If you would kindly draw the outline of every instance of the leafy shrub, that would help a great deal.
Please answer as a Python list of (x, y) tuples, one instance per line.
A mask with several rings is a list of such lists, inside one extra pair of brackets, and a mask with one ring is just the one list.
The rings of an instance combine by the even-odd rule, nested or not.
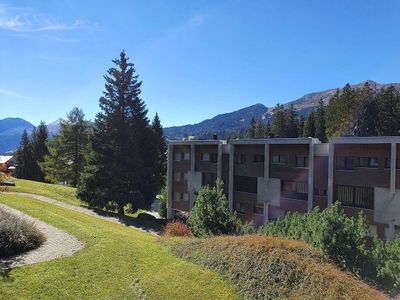
[(20, 253), (39, 247), (45, 240), (44, 236), (33, 224), (10, 213), (4, 209), (0, 208), (0, 257), (4, 257), (14, 255)]
[(254, 222), (247, 222), (245, 223), (240, 225), (239, 234), (244, 235), (253, 234), (257, 233), (257, 230), (254, 224)]
[(167, 216), (167, 199), (166, 190), (167, 189), (163, 188), (161, 194), (157, 196), (157, 198), (159, 201), (158, 211), (159, 215), (163, 218), (166, 218)]
[(259, 229), (259, 233), (269, 236), (277, 236), (304, 241), (313, 246), (319, 249), (341, 267), (351, 270), (354, 274), (359, 274), (365, 269), (365, 265), (368, 260), (366, 245), (366, 238), (368, 234), (368, 224), (364, 216), (360, 215), (357, 219), (350, 217), (346, 215), (338, 202), (321, 212), (318, 207), (314, 208), (312, 212), (307, 214), (293, 213), (289, 213), (285, 216), (277, 220), (266, 223)]
[(163, 234), (169, 236), (191, 236), (191, 232), (188, 226), (184, 223), (178, 220), (174, 220), (169, 222), (164, 226), (164, 227), (162, 231)]
[(256, 235), (239, 237), (225, 236), (203, 239), (182, 240), (177, 243), (171, 245), (171, 251), (179, 257), (195, 263), (206, 265), (212, 270), (220, 272), (235, 284), (243, 298), (254, 299), (386, 299), (384, 295), (358, 280), (349, 273), (341, 271), (336, 267), (328, 262), (325, 257), (316, 249), (301, 241), (287, 240), (276, 237), (268, 237)]
[(380, 288), (385, 290), (393, 294), (397, 294), (400, 293), (400, 237), (398, 237), (394, 240), (390, 241), (383, 241), (376, 237), (375, 237), (373, 242), (373, 246), (371, 250), (371, 255), (373, 259), (373, 263), (372, 265), (376, 270), (376, 276), (373, 280)]
[(200, 237), (225, 234), (229, 234), (235, 232), (239, 226), (240, 222), (236, 214), (229, 211), (228, 204), (223, 188), (223, 180), (217, 179), (215, 187), (204, 186), (199, 192), (194, 206), (189, 215), (188, 224), (192, 232), (196, 237)]

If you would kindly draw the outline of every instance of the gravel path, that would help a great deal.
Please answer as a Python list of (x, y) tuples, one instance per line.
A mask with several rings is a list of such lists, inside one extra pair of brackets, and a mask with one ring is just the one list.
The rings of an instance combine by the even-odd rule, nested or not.
[(84, 243), (80, 241), (75, 237), (66, 232), (25, 214), (19, 211), (4, 205), (0, 205), (0, 208), (4, 209), (15, 215), (35, 224), (38, 229), (45, 235), (46, 241), (39, 247), (33, 250), (12, 257), (0, 259), (0, 268), (7, 269), (41, 262), (51, 260), (57, 258), (70, 256), (84, 247)]
[(106, 215), (107, 213), (103, 211), (98, 211), (92, 210), (88, 208), (77, 206), (66, 203), (50, 198), (39, 195), (27, 193), (15, 192), (8, 192), (8, 194), (12, 194), (24, 196), (52, 204), (65, 208), (78, 212), (91, 216), (93, 216), (105, 220), (120, 224), (142, 231), (155, 235), (159, 235), (159, 232), (153, 228), (149, 226), (144, 225), (131, 219), (120, 217), (122, 218)]

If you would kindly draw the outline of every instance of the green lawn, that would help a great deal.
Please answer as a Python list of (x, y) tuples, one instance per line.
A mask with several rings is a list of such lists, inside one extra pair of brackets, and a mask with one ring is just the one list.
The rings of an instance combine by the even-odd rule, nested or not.
[[(157, 237), (127, 227), (22, 196), (2, 193), (0, 197), (0, 203), (10, 206), (64, 230), (74, 235), (86, 243), (85, 248), (71, 257), (65, 258), (14, 269), (5, 277), (0, 277), (0, 299), (24, 299), (28, 298), (53, 299), (80, 299), (84, 298), (97, 299), (141, 299), (143, 290), (147, 299), (238, 299), (234, 288), (219, 275), (201, 266), (190, 263), (173, 256)], [(19, 191), (39, 193), (59, 199), (55, 197), (60, 187), (51, 188), (43, 192), (28, 190), (22, 190), (17, 187)], [(68, 192), (68, 188), (61, 187), (67, 195), (65, 201), (74, 201), (72, 194)], [(58, 189), (55, 193), (53, 188)]]

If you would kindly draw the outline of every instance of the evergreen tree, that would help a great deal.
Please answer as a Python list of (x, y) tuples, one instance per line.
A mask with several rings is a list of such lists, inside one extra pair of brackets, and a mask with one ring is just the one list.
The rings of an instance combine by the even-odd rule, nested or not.
[(250, 122), (246, 137), (251, 139), (255, 138), (255, 131), (256, 127), (255, 129), (256, 123), (254, 117), (252, 117)]
[(316, 135), (315, 118), (315, 114), (312, 110), (308, 116), (304, 126), (303, 136), (306, 137), (315, 137)]
[(400, 125), (400, 96), (399, 92), (392, 85), (386, 89), (380, 90), (377, 95), (377, 106), (378, 110), (377, 117), (377, 131), (379, 135), (399, 135)]
[(298, 126), (296, 114), (296, 111), (293, 104), (290, 104), (286, 112), (285, 123), (286, 121), (286, 132), (285, 137), (293, 138), (298, 137)]
[(264, 138), (265, 136), (265, 129), (261, 121), (261, 119), (258, 119), (255, 124), (255, 138)]
[(60, 123), (60, 131), (48, 144), (49, 154), (45, 156), (44, 162), (40, 164), (41, 167), (46, 176), (46, 180), (53, 182), (65, 182), (70, 185), (76, 187), (79, 183), (81, 172), (83, 171), (91, 129), (90, 123), (86, 120), (83, 111), (75, 106), (67, 116), (67, 120)]
[(108, 207), (117, 208), (120, 214), (124, 214), (124, 206), (130, 204), (132, 212), (141, 209), (149, 209), (157, 193), (156, 180), (154, 173), (158, 150), (153, 146), (154, 136), (147, 115), (147, 110), (144, 102), (140, 97), (141, 82), (135, 72), (134, 64), (128, 62), (125, 52), (121, 51), (119, 59), (112, 60), (116, 66), (109, 69), (104, 77), (106, 81), (104, 95), (99, 100), (101, 110), (97, 115), (95, 120), (93, 137), (91, 141), (91, 152), (78, 189), (78, 197), (89, 204), (101, 208)]
[(305, 115), (301, 115), (298, 120), (298, 131), (299, 135), (297, 136), (302, 137), (304, 136), (304, 129), (306, 120), (304, 116)]
[(37, 181), (44, 182), (45, 180), (45, 176), (41, 169), (39, 165), (44, 161), (45, 155), (49, 154), (47, 145), (48, 137), (48, 130), (46, 124), (42, 121), (39, 126), (35, 128), (32, 134), (32, 151), (33, 157), (32, 168), (32, 175), (33, 179)]
[(284, 106), (278, 103), (272, 111), (271, 128), (272, 135), (276, 137), (286, 137), (286, 115), (284, 110)]
[(272, 134), (271, 124), (269, 121), (265, 126), (264, 131), (264, 135), (265, 137), (269, 137), (273, 135)]
[(20, 145), (16, 153), (16, 177), (24, 179), (32, 179), (33, 177), (32, 167), (34, 162), (32, 147), (28, 134), (25, 129), (21, 137)]
[(325, 116), (325, 107), (322, 99), (320, 99), (315, 113), (315, 137), (319, 139), (323, 143), (327, 141), (326, 135)]
[(154, 187), (158, 194), (161, 190), (165, 184), (165, 178), (167, 166), (167, 146), (162, 127), (158, 114), (156, 113), (151, 126), (154, 136), (154, 142), (153, 146), (157, 149), (157, 157), (155, 162), (154, 171)]

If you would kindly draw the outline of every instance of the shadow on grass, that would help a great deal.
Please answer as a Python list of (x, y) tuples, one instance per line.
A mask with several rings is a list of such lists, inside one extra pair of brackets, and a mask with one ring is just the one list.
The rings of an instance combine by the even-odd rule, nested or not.
[(162, 219), (156, 219), (152, 221), (146, 220), (141, 219), (125, 215), (121, 215), (115, 212), (107, 211), (97, 208), (86, 206), (88, 205), (81, 204), (80, 206), (90, 210), (94, 212), (98, 215), (104, 217), (110, 217), (118, 220), (118, 222), (124, 225), (129, 226), (133, 226), (143, 230), (150, 233), (154, 233), (159, 234), (162, 228), (166, 221)]
[(10, 268), (4, 268), (6, 269), (0, 268), (0, 278), (2, 282), (13, 282), (14, 280), (10, 275), (12, 269)]

